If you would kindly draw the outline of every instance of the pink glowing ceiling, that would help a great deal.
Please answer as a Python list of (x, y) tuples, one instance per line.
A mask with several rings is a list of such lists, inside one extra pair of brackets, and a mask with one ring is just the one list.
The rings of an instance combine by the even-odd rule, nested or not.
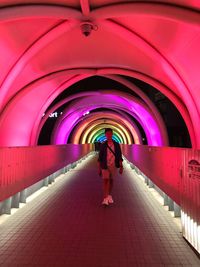
[[(147, 137), (148, 144), (155, 145), (168, 145), (168, 140), (164, 122), (155, 106), (141, 90), (129, 82), (125, 77), (131, 77), (139, 79), (151, 85), (164, 94), (177, 108), (186, 124), (193, 148), (200, 148), (200, 142), (198, 125), (200, 125), (200, 81), (199, 77), (200, 61), (200, 0), (158, 0), (154, 1), (86, 0), (68, 0), (20, 1), (2, 0), (0, 4), (0, 49), (1, 53), (0, 62), (1, 69), (0, 78), (0, 146), (25, 146), (37, 144), (39, 134), (48, 115), (60, 106), (71, 101), (58, 121), (52, 135), (52, 143), (66, 143), (71, 135), (71, 142), (85, 142), (93, 140), (100, 128), (108, 124), (101, 122), (101, 113), (97, 112), (90, 113), (98, 108), (106, 108), (104, 118), (115, 130), (117, 136), (126, 143), (134, 142), (141, 143), (141, 136), (137, 127), (130, 119), (127, 114), (133, 117), (142, 127)], [(99, 76), (111, 79), (125, 86), (134, 92), (134, 97), (124, 92), (118, 92), (109, 88), (102, 92), (97, 92), (94, 85), (89, 94), (78, 95), (55, 104), (52, 103), (62, 92), (72, 85), (91, 76)], [(83, 116), (89, 110), (89, 116)]]

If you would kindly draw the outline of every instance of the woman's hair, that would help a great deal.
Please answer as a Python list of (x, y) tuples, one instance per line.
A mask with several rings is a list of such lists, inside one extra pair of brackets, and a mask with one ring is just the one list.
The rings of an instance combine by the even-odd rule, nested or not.
[(112, 132), (114, 131), (110, 128), (105, 128), (105, 133), (108, 132)]

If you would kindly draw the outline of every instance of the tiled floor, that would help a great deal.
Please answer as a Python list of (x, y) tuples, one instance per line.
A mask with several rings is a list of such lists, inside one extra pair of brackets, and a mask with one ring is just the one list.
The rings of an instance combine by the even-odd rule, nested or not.
[(184, 240), (181, 235), (180, 230), (169, 213), (154, 199), (148, 189), (129, 167), (125, 167), (124, 175), (116, 177), (113, 193), (115, 203), (106, 208), (101, 207), (102, 195), (102, 182), (96, 171), (96, 159), (90, 158), (78, 165), (77, 169), (72, 170), (52, 185), (43, 193), (20, 209), (0, 226), (0, 267), (42, 266), (53, 267), (121, 267), (144, 266), (200, 266), (200, 260)]

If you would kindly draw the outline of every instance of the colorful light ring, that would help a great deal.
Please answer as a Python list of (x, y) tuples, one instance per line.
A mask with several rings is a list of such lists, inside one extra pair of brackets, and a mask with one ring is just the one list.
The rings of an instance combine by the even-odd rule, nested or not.
[(77, 144), (82, 143), (84, 142), (82, 138), (82, 136), (86, 129), (91, 126), (95, 127), (99, 125), (101, 123), (106, 122), (109, 120), (110, 125), (112, 121), (116, 123), (117, 122), (121, 125), (123, 125), (129, 133), (127, 136), (128, 140), (128, 144), (134, 144), (132, 143), (138, 144), (142, 144), (142, 139), (140, 133), (136, 124), (131, 121), (130, 120), (126, 113), (122, 112), (116, 112), (106, 110), (103, 114), (104, 119), (102, 119), (102, 113), (100, 112), (96, 112), (92, 114), (87, 115), (82, 121), (79, 121), (78, 125), (74, 128), (72, 133), (71, 134), (70, 142)]
[(118, 128), (117, 127), (113, 127), (113, 125), (112, 124), (108, 125), (107, 125), (103, 124), (105, 125), (100, 126), (98, 131), (92, 132), (92, 137), (89, 143), (94, 143), (96, 141), (101, 139), (102, 140), (106, 140), (104, 129), (107, 127), (111, 128), (112, 130), (113, 128), (113, 139), (117, 141), (118, 143), (125, 144), (125, 141), (121, 135), (118, 131)]
[(130, 131), (122, 124), (118, 121), (118, 122), (116, 121), (112, 118), (113, 119), (95, 120), (95, 124), (93, 123), (91, 123), (93, 124), (88, 126), (87, 131), (84, 131), (84, 134), (82, 134), (81, 139), (81, 141), (87, 143), (94, 142), (94, 135), (95, 135), (97, 130), (99, 129), (112, 128), (116, 133), (120, 135), (123, 140), (123, 143), (126, 144), (132, 144), (132, 137)]
[[(94, 92), (90, 93), (89, 92), (85, 92), (85, 93), (76, 94), (75, 96), (72, 96), (64, 100), (63, 100), (51, 108), (46, 114), (46, 118), (48, 118), (49, 114), (54, 111), (62, 105), (65, 104), (73, 99), (77, 98), (77, 99), (84, 96), (91, 95), (95, 95), (95, 93)], [(139, 135), (139, 131), (136, 132), (135, 129), (137, 129), (136, 124), (135, 126), (130, 128), (130, 123), (128, 127), (132, 130), (134, 138), (135, 141), (133, 142), (137, 144), (142, 143), (140, 139), (140, 142), (138, 136)], [(39, 129), (41, 129), (43, 124), (44, 124), (45, 120), (45, 118), (43, 118), (41, 122), (42, 122), (42, 125), (40, 125)], [(116, 92), (113, 90), (109, 92), (115, 93), (119, 93), (117, 90)], [(158, 111), (157, 114), (155, 110), (154, 109), (155, 116), (158, 117)], [(166, 130), (164, 131), (162, 131), (162, 133), (164, 132), (163, 136), (166, 136)], [(153, 106), (150, 102), (150, 107), (153, 111)], [(71, 142), (79, 143), (79, 141), (75, 140)], [(127, 97), (127, 95), (122, 93), (120, 94), (125, 96), (123, 97)], [(144, 96), (145, 102), (149, 102), (148, 101), (146, 96), (146, 100)], [(126, 116), (126, 114), (123, 114), (123, 119), (124, 121), (124, 116)], [(158, 120), (158, 123), (162, 122), (162, 120)], [(164, 144), (167, 145), (167, 140), (166, 142), (165, 140)], [(136, 88), (133, 89), (136, 91)], [(110, 91), (106, 91), (104, 92), (108, 92)], [(161, 130), (163, 129), (161, 126)], [(163, 122), (162, 127), (164, 124)], [(116, 80), (118, 79), (116, 78), (115, 78)], [(124, 82), (123, 82), (124, 84), (126, 83)], [(128, 86), (131, 87), (131, 85)], [(166, 140), (166, 138), (164, 139)], [(121, 122), (122, 124), (122, 121)], [(132, 123), (133, 125), (133, 122)], [(164, 128), (165, 130), (165, 127)]]
[[(68, 138), (67, 137), (75, 125), (79, 118), (81, 118), (85, 112), (104, 106), (113, 109), (123, 110), (130, 114), (137, 119), (142, 126), (146, 134), (148, 144), (155, 145), (163, 145), (163, 140), (158, 125), (150, 110), (141, 102), (134, 98), (130, 96), (128, 100), (123, 97), (109, 94), (99, 94), (98, 98), (95, 96), (86, 97), (77, 102), (76, 105), (73, 102), (73, 110), (76, 110), (76, 114), (70, 113), (67, 118), (63, 118), (64, 116), (58, 120), (54, 133), (53, 137), (54, 143), (60, 144), (65, 143)], [(88, 103), (92, 103), (92, 104), (88, 109)], [(68, 129), (68, 134), (63, 134), (66, 133), (66, 129)], [(69, 110), (71, 111), (72, 107), (69, 106)], [(80, 106), (84, 110), (80, 111)], [(66, 114), (66, 111), (63, 113)]]
[(110, 123), (105, 123), (99, 124), (97, 130), (92, 127), (87, 130), (88, 131), (84, 133), (85, 137), (83, 136), (83, 140), (85, 138), (86, 140), (85, 144), (86, 143), (94, 143), (95, 139), (94, 136), (96, 133), (99, 127), (99, 129), (102, 129), (109, 128), (113, 129), (113, 133), (119, 138), (120, 142), (120, 143), (127, 144), (127, 141), (129, 133), (120, 125), (116, 123), (112, 122)]
[[(102, 142), (106, 141), (105, 132), (104, 134), (104, 129), (102, 129), (98, 130), (95, 134), (94, 139), (93, 138), (92, 143), (98, 142), (102, 143)], [(123, 142), (121, 139), (121, 137), (120, 139), (114, 130), (113, 132), (113, 138), (116, 142), (120, 143), (124, 143)]]

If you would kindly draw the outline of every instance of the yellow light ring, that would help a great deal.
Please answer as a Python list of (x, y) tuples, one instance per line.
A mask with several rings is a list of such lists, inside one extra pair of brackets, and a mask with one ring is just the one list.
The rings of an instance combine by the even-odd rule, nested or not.
[[(125, 135), (122, 130), (120, 130), (117, 126), (119, 125), (114, 125), (113, 121), (112, 124), (110, 124), (105, 123), (98, 125), (99, 127), (99, 129), (103, 129), (104, 130), (106, 128), (110, 128), (114, 131), (112, 132), (115, 133), (119, 138), (122, 143), (127, 144), (127, 140)], [(93, 143), (94, 141), (94, 135), (95, 135), (97, 131), (95, 130), (91, 131), (90, 131), (88, 135), (86, 137), (86, 142), (89, 143)]]
[[(121, 126), (123, 123), (128, 130), (129, 128), (130, 134), (130, 138), (128, 138), (128, 143), (132, 144), (133, 142), (136, 144), (140, 144), (142, 143), (142, 139), (139, 131), (137, 127), (133, 122), (132, 124), (125, 118), (123, 118), (117, 114), (113, 112), (108, 112), (104, 113), (104, 116), (109, 118), (111, 117), (120, 122)], [(95, 113), (95, 117), (94, 115), (90, 115), (88, 116), (82, 121), (78, 124), (78, 126), (72, 136), (72, 140), (71, 138), (72, 143), (77, 144), (78, 144), (86, 141), (84, 140), (82, 140), (81, 136), (87, 127), (94, 122), (95, 123), (97, 123), (97, 120), (101, 120), (102, 118), (102, 113)]]
[(116, 130), (114, 126), (113, 128), (113, 125), (107, 124), (109, 125), (105, 124), (103, 125), (101, 126), (103, 127), (99, 127), (99, 130), (94, 132), (93, 133), (91, 137), (91, 138), (90, 142), (87, 143), (94, 143), (96, 138), (96, 134), (99, 132), (102, 132), (102, 135), (105, 136), (104, 131), (105, 127), (106, 129), (107, 127), (112, 129), (113, 130), (113, 134), (119, 141), (119, 143), (124, 144), (125, 144), (124, 141), (123, 137), (120, 134), (117, 130), (118, 130), (116, 126)]
[[(131, 140), (130, 133), (126, 128), (119, 124), (119, 123), (112, 120), (107, 120), (104, 124), (100, 123), (99, 126), (103, 126), (103, 129), (105, 129), (104, 125), (107, 125), (107, 127), (112, 128), (117, 135), (118, 131), (120, 135), (122, 135), (123, 139), (123, 143), (126, 144), (131, 144)], [(90, 138), (92, 138), (90, 142), (90, 143), (94, 143), (94, 140), (96, 133), (92, 134), (94, 135), (90, 137), (90, 136), (92, 133), (88, 136), (88, 140)], [(117, 130), (116, 132), (112, 126), (115, 126)], [(120, 132), (120, 130), (123, 134), (123, 136)], [(95, 130), (94, 128), (94, 130), (93, 133)]]
[[(82, 144), (86, 143), (90, 143), (91, 141), (91, 134), (90, 134), (94, 126), (95, 127), (94, 125), (93, 125), (91, 126), (89, 126), (84, 132), (80, 141), (81, 141)], [(114, 131), (117, 131), (117, 127), (111, 127), (113, 126), (109, 124), (109, 125), (105, 123), (106, 124), (102, 124), (100, 128), (109, 128), (107, 127), (114, 129), (116, 130)], [(125, 136), (123, 135), (122, 134), (120, 139), (124, 140), (123, 141), (124, 143), (125, 139)], [(90, 136), (90, 138), (87, 137)], [(92, 135), (93, 137), (93, 134)]]
[[(111, 120), (108, 120), (104, 123), (100, 123), (98, 126), (102, 128), (102, 129), (109, 128), (113, 129), (113, 132), (118, 133), (121, 137), (123, 141), (124, 144), (127, 144), (128, 142), (128, 138), (130, 142), (130, 137), (128, 131), (122, 126), (118, 123), (115, 122)], [(93, 143), (94, 141), (94, 135), (96, 134), (96, 130), (94, 128), (88, 135), (86, 139), (86, 143)]]
[[(128, 133), (127, 136), (124, 137), (125, 143), (127, 143), (131, 144), (133, 139), (131, 133), (127, 131), (126, 127), (121, 125), (114, 120), (109, 119), (105, 118), (107, 119), (99, 119), (86, 124), (82, 127), (81, 128), (77, 137), (77, 131), (75, 138), (79, 140), (79, 143), (86, 143), (88, 142), (87, 138), (88, 138), (85, 134), (85, 128), (91, 127), (90, 128), (90, 129), (96, 127), (96, 125), (102, 124), (102, 123), (106, 121), (107, 123), (107, 128), (109, 124), (113, 124), (113, 122), (116, 126), (118, 124), (118, 128), (119, 127), (121, 128), (123, 132), (127, 132)], [(84, 136), (83, 134), (84, 132)]]
[[(95, 133), (92, 138), (91, 143), (95, 143), (96, 141), (100, 142), (99, 141), (101, 142), (103, 140), (101, 140), (102, 138), (106, 139), (105, 134), (105, 128), (103, 127), (104, 128), (99, 128), (99, 130), (95, 132)], [(121, 134), (119, 134), (113, 129), (112, 129), (113, 131), (113, 139), (114, 139), (118, 142), (122, 144), (124, 144), (124, 143), (120, 135)], [(109, 128), (111, 128), (113, 127), (109, 127), (112, 125), (108, 125)]]

